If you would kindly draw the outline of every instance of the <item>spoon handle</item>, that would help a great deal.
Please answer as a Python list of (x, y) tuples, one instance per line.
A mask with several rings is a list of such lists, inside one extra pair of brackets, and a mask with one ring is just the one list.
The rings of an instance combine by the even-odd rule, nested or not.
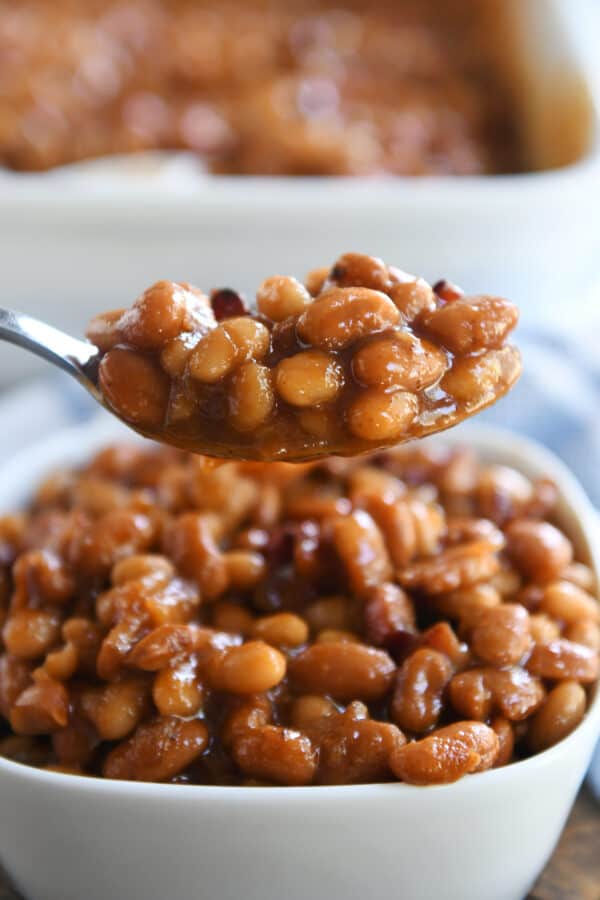
[(41, 321), (19, 312), (0, 308), (0, 339), (16, 345), (31, 352), (62, 369), (85, 384), (89, 390), (98, 354), (97, 348), (85, 341), (79, 340)]

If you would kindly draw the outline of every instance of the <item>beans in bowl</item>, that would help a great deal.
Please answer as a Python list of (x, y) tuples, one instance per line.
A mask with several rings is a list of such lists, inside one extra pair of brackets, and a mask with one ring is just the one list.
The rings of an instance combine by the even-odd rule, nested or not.
[(519, 317), (514, 304), (493, 296), (468, 296), (445, 280), (431, 287), (427, 282), (364, 254), (346, 253), (332, 267), (310, 272), (305, 284), (289, 276), (274, 276), (261, 283), (256, 296), (257, 313), (251, 313), (241, 296), (229, 289), (213, 291), (210, 298), (189, 284), (161, 281), (149, 288), (130, 309), (113, 311), (94, 318), (87, 335), (100, 350), (99, 386), (108, 407), (139, 431), (180, 447), (226, 458), (303, 460), (331, 454), (348, 455), (368, 451), (446, 428), (494, 403), (509, 390), (520, 374), (520, 353), (506, 342)]
[(58, 771), (130, 780), (204, 784), (301, 785), (399, 781), (420, 785), (445, 783), (540, 752), (564, 738), (585, 716), (589, 690), (599, 676), (599, 612), (593, 575), (554, 520), (555, 486), (547, 480), (531, 481), (509, 467), (479, 463), (472, 452), (427, 443), (357, 459), (333, 459), (301, 465), (236, 462), (214, 467), (205, 459), (169, 447), (111, 446), (80, 469), (57, 472), (40, 485), (28, 510), (0, 518), (0, 752), (12, 759)]

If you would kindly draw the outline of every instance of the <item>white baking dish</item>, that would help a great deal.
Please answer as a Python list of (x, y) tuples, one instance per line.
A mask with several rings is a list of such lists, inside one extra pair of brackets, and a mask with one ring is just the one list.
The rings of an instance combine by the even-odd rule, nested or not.
[[(419, 900), (522, 900), (548, 858), (558, 838), (588, 764), (600, 727), (600, 695), (598, 691), (582, 724), (570, 736), (550, 750), (505, 768), (467, 777), (453, 785), (423, 788), (400, 784), (295, 788), (214, 787), (128, 783), (55, 774), (0, 759), (0, 860), (28, 900), (104, 900), (108, 897), (183, 900), (299, 900), (329, 898), (384, 900), (395, 896)], [(575, 542), (580, 555), (600, 572), (596, 515), (574, 477), (545, 449), (508, 433), (470, 427), (457, 437), (470, 442), (485, 458), (517, 467), (530, 477), (549, 475), (559, 486), (561, 523)], [(19, 455), (4, 468), (0, 489), (0, 511), (16, 509), (48, 470), (81, 460), (111, 439), (123, 438), (124, 428), (105, 416), (94, 426), (67, 430)], [(457, 440), (452, 432), (444, 440)]]
[[(190, 157), (162, 155), (91, 162), (40, 175), (0, 174), (0, 261), (3, 285), (2, 305), (18, 307), (79, 333), (94, 311), (129, 304), (143, 288), (157, 278), (188, 280), (204, 288), (225, 284), (252, 292), (263, 277), (276, 272), (298, 274), (333, 261), (339, 253), (350, 249), (373, 253), (433, 280), (445, 275), (471, 290), (502, 293), (522, 304), (526, 318), (542, 311), (545, 319), (563, 323), (566, 311), (589, 302), (587, 290), (596, 276), (600, 198), (600, 154), (598, 138), (600, 91), (596, 45), (600, 16), (595, 0), (504, 0), (516, 24), (517, 53), (523, 64), (521, 98), (526, 141), (539, 163), (570, 163), (559, 168), (524, 175), (449, 178), (339, 179), (224, 177), (208, 176)], [(3, 347), (0, 356), (0, 385), (34, 368), (34, 360)], [(510, 52), (505, 34), (498, 33), (498, 54)]]

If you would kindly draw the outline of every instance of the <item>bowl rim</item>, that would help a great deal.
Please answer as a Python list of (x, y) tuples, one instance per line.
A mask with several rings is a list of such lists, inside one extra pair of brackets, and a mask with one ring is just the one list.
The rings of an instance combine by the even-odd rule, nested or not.
[[(593, 696), (583, 720), (567, 737), (548, 749), (507, 766), (478, 773), (449, 784), (418, 786), (397, 782), (349, 785), (261, 786), (182, 784), (128, 781), (50, 771), (0, 756), (0, 778), (11, 777), (48, 789), (79, 790), (89, 794), (120, 795), (131, 793), (137, 797), (156, 798), (175, 796), (195, 802), (203, 797), (234, 803), (249, 801), (270, 806), (276, 803), (303, 802), (309, 796), (341, 800), (367, 794), (372, 799), (388, 797), (391, 792), (441, 794), (457, 791), (480, 790), (487, 786), (500, 788), (505, 781), (516, 777), (527, 779), (532, 770), (550, 768), (570, 753), (572, 747), (600, 734), (600, 682), (592, 686)], [(600, 517), (576, 477), (557, 455), (536, 441), (503, 428), (470, 423), (437, 438), (444, 444), (458, 445), (467, 443), (488, 458), (499, 457), (499, 463), (523, 468), (539, 475), (548, 475), (557, 485), (560, 497), (566, 509), (578, 523), (590, 554), (590, 562), (600, 586)], [(126, 439), (139, 443), (143, 440), (108, 415), (102, 413), (90, 422), (61, 429), (42, 441), (36, 442), (6, 462), (0, 487), (0, 515), (4, 512), (7, 494), (18, 492), (28, 494), (41, 476), (61, 464), (73, 464), (108, 442)], [(28, 482), (27, 473), (29, 469), (34, 469)], [(595, 598), (600, 602), (599, 587)]]

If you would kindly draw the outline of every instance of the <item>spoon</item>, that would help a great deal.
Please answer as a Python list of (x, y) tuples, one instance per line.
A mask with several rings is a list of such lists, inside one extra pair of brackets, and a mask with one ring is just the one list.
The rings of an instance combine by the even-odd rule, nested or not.
[(99, 386), (99, 368), (105, 354), (88, 341), (77, 339), (44, 322), (25, 314), (0, 308), (0, 338), (33, 353), (61, 369), (71, 376), (102, 406), (135, 431), (148, 438), (209, 457), (232, 459), (305, 461), (331, 455), (356, 455), (432, 434), (447, 429), (470, 417), (500, 399), (512, 386), (520, 374), (520, 356), (515, 348), (506, 345), (501, 352), (507, 353), (503, 363), (503, 382), (471, 403), (465, 403), (460, 407), (448, 403), (449, 397), (434, 386), (426, 395), (429, 406), (405, 433), (375, 445), (364, 442), (341, 444), (327, 441), (307, 442), (299, 447), (287, 442), (285, 434), (275, 427), (267, 439), (255, 444), (239, 444), (229, 440), (220, 430), (219, 422), (209, 423), (215, 426), (211, 432), (191, 433), (166, 426), (150, 428), (128, 420), (110, 405)]

